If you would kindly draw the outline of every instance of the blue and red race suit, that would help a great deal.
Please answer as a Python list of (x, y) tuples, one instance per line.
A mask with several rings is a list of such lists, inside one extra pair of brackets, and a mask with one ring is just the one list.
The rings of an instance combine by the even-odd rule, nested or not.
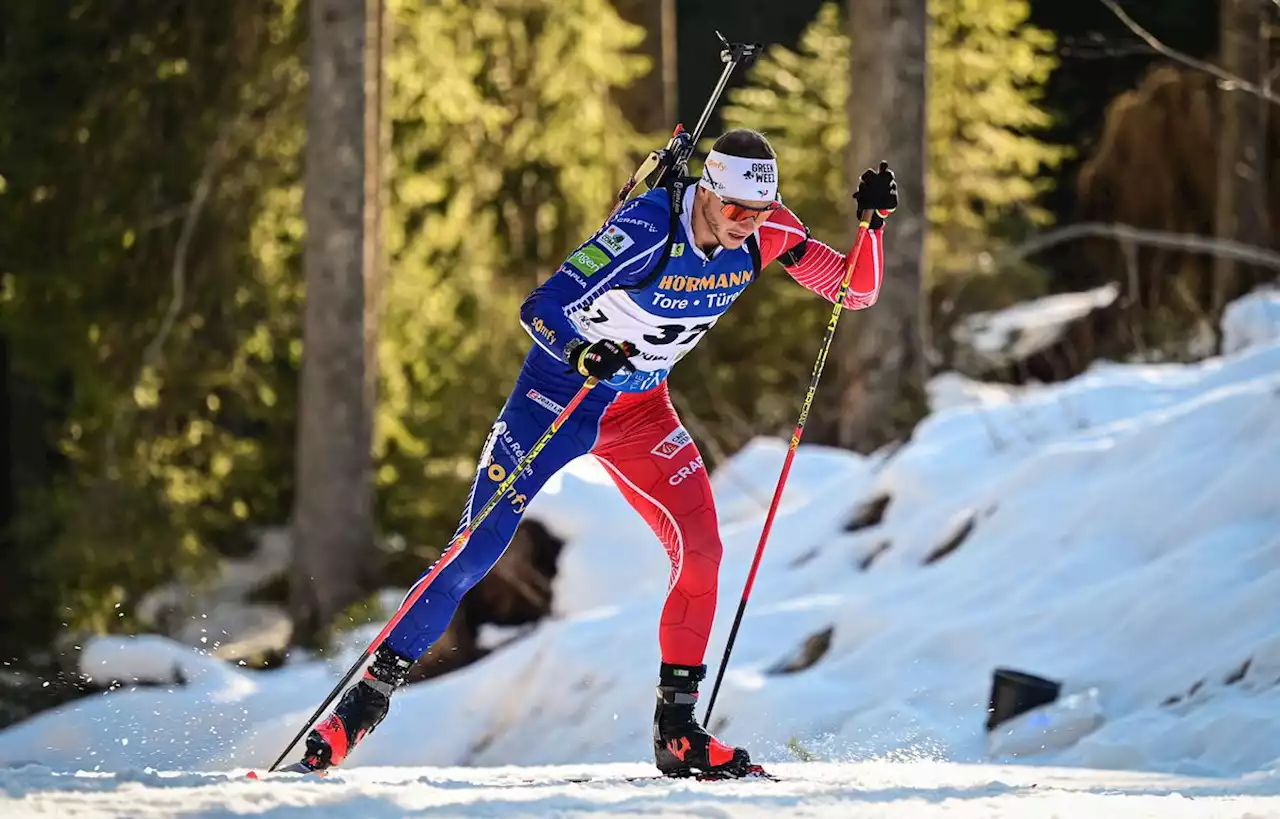
[[(488, 437), (460, 524), (460, 532), (585, 382), (565, 361), (564, 349), (573, 339), (627, 341), (635, 346), (635, 372), (606, 381), (592, 391), (389, 635), (388, 645), (402, 655), (417, 659), (442, 635), (464, 594), (496, 564), (514, 535), (523, 513), (548, 478), (573, 459), (588, 453), (596, 456), (666, 549), (671, 562), (669, 591), (658, 631), (663, 662), (684, 665), (701, 665), (715, 613), (721, 545), (714, 500), (701, 455), (671, 404), (665, 380), (674, 365), (692, 349), (759, 274), (747, 246), (705, 254), (695, 245), (690, 217), (696, 188), (690, 185), (670, 243), (671, 217), (667, 190), (658, 188), (628, 202), (524, 301), (520, 319), (534, 341), (504, 407)], [(846, 269), (847, 256), (812, 238), (791, 211), (783, 206), (756, 231), (761, 268), (790, 252), (784, 269), (801, 284), (833, 302)], [(877, 299), (883, 266), (882, 231), (869, 233), (844, 302), (849, 309), (866, 308)], [(659, 263), (667, 246), (670, 254), (659, 272)], [(804, 255), (792, 252), (804, 242)]]

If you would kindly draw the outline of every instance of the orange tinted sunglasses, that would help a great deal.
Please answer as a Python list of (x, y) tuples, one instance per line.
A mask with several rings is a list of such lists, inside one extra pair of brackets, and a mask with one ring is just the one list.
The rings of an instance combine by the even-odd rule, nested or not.
[(780, 209), (781, 203), (775, 200), (767, 205), (760, 207), (749, 206), (738, 202), (728, 202), (721, 199), (720, 209), (725, 218), (735, 222), (750, 219), (757, 222), (762, 221), (771, 213)]

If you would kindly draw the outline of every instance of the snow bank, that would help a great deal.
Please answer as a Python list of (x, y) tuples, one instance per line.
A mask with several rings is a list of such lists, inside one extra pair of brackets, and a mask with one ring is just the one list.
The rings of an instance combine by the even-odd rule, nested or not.
[(1086, 291), (1058, 294), (1028, 301), (1000, 310), (968, 315), (953, 328), (952, 338), (988, 364), (997, 365), (1022, 359), (1057, 342), (1069, 324), (1096, 310), (1111, 305), (1119, 295), (1119, 286), (1112, 283)]
[(292, 552), (288, 529), (270, 528), (255, 535), (256, 548), (248, 557), (220, 559), (214, 579), (196, 589), (182, 582), (169, 583), (146, 594), (138, 604), (137, 613), (148, 628), (170, 636), (187, 645), (209, 650), (213, 655), (228, 661), (259, 661), (273, 653), (283, 654), (288, 648), (293, 629), (292, 620), (282, 606), (248, 602), (252, 593), (274, 578), (286, 574)]
[(134, 637), (100, 637), (89, 641), (80, 653), (80, 669), (82, 674), (96, 680), (175, 686), (188, 686), (199, 690), (221, 692), (237, 689), (247, 689), (245, 676), (236, 673), (231, 666), (204, 653), (156, 635), (143, 635)]
[(1228, 354), (1237, 353), (1249, 347), (1263, 345), (1280, 339), (1280, 288), (1257, 291), (1230, 304), (1224, 312), (1222, 325), (1223, 333), (1223, 353)]
[[(1099, 716), (1066, 747), (1019, 759), (1039, 763), (1216, 775), (1274, 768), (1280, 759), (1280, 403), (1280, 341), (1272, 338), (1195, 365), (1099, 366), (1070, 382), (1027, 389), (981, 389), (956, 379), (935, 384), (936, 410), (897, 453), (877, 459), (804, 445), (798, 456), (716, 711), (717, 730), (765, 761), (792, 758), (785, 746), (792, 738), (823, 759), (939, 759), (978, 763), (988, 755), (983, 727), (991, 670), (1003, 665), (1065, 681), (1065, 693), (1096, 689)], [(530, 510), (567, 542), (556, 583), (556, 616), (476, 664), (398, 694), (392, 716), (352, 754), (348, 766), (551, 764), (642, 761), (648, 757), (653, 683), (658, 664), (656, 627), (669, 573), (663, 552), (602, 470), (585, 458), (563, 471)], [(0, 764), (35, 762), (55, 768), (223, 770), (269, 763), (342, 671), (341, 659), (252, 674), (225, 667), (197, 686), (129, 690), (70, 704), (0, 733)], [(713, 473), (725, 541), (721, 609), (708, 660), (717, 663), (785, 450), (785, 441), (755, 441)], [(829, 644), (811, 666), (790, 674), (780, 670), (806, 639), (829, 630)], [(849, 525), (869, 498), (889, 498), (881, 520)]]

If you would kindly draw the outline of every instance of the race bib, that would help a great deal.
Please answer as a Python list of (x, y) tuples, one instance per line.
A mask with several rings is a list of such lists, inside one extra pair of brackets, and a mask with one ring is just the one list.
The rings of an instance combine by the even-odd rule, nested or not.
[(653, 372), (668, 370), (689, 352), (715, 324), (720, 315), (681, 317), (661, 316), (648, 312), (634, 301), (625, 291), (613, 290), (603, 294), (584, 309), (572, 315), (571, 319), (579, 333), (589, 341), (610, 340), (631, 342), (638, 351), (630, 360), (638, 371)]

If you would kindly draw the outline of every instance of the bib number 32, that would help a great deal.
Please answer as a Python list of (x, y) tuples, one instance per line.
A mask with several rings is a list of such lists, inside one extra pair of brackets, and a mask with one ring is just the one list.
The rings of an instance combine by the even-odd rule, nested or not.
[[(711, 329), (713, 322), (701, 322), (696, 324), (690, 325), (679, 323), (668, 323), (654, 326), (659, 333), (642, 335), (643, 340), (654, 346), (662, 346), (678, 342), (681, 346), (695, 343), (700, 336)], [(605, 323), (610, 319), (601, 308), (596, 308), (595, 313), (585, 319), (593, 323)], [(686, 337), (680, 338), (684, 333), (688, 333)]]

